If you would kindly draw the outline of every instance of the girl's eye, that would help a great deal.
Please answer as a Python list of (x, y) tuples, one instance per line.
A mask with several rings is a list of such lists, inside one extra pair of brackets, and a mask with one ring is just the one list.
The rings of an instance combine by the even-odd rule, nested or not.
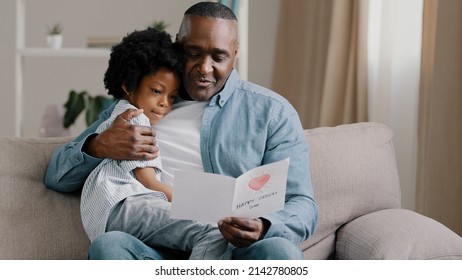
[(170, 95), (170, 99), (174, 101), (178, 98), (177, 97), (176, 95), (172, 95), (171, 97)]
[(152, 92), (157, 95), (162, 93), (161, 92), (161, 91), (156, 89), (153, 89)]

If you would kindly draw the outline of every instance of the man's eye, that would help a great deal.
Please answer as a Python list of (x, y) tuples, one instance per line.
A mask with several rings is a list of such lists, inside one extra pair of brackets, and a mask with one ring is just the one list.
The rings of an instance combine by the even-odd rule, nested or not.
[(187, 52), (186, 55), (191, 58), (199, 57), (200, 55), (199, 53), (195, 52)]
[(217, 62), (221, 62), (225, 61), (227, 57), (226, 56), (218, 55), (219, 56), (215, 56), (214, 55), (213, 60)]

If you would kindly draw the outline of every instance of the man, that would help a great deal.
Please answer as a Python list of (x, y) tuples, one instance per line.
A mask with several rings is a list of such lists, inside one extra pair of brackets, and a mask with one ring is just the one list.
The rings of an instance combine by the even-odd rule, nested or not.
[[(239, 79), (234, 67), (239, 45), (237, 19), (231, 10), (225, 6), (214, 2), (202, 2), (194, 5), (185, 12), (176, 40), (183, 45), (186, 58), (183, 76), (184, 98), (192, 101), (179, 102), (174, 110), (156, 127), (162, 152), (166, 181), (170, 184), (175, 170), (203, 171), (237, 177), (249, 169), (289, 157), (290, 162), (287, 186), (285, 208), (279, 212), (256, 219), (249, 219), (230, 217), (222, 219), (218, 224), (223, 237), (233, 245), (233, 259), (302, 259), (303, 255), (297, 244), (313, 235), (317, 221), (317, 207), (314, 200), (309, 169), (308, 149), (297, 113), (285, 99), (269, 90)], [(119, 116), (110, 128), (97, 136), (94, 132), (96, 127), (110, 115), (112, 107), (101, 115), (100, 119), (70, 143), (55, 151), (48, 167), (45, 182), (48, 187), (60, 191), (74, 191), (79, 189), (88, 175), (103, 158), (124, 159), (153, 159), (157, 154), (155, 133), (151, 128), (131, 126), (125, 121), (140, 113), (136, 111), (128, 111)], [(160, 248), (150, 248), (132, 236), (117, 232), (109, 232), (96, 239), (90, 249), (89, 257), (97, 259), (143, 258), (164, 259), (180, 258), (179, 252), (168, 252)]]

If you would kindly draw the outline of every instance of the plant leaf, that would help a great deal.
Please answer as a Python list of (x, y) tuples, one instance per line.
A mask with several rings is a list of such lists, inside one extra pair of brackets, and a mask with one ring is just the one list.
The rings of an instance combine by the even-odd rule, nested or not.
[(89, 126), (95, 122), (99, 117), (100, 113), (109, 107), (114, 101), (114, 99), (110, 97), (100, 96), (99, 95), (95, 97), (89, 96), (88, 96), (86, 100), (86, 122), (87, 126)]
[(164, 21), (162, 20), (158, 20), (160, 21), (154, 21), (151, 25), (151, 27), (159, 31), (165, 31), (165, 29), (170, 25), (168, 24)]
[(84, 96), (84, 95), (88, 95), (87, 94), (86, 90), (79, 93), (73, 90), (69, 92), (69, 97), (67, 101), (64, 105), (64, 106), (66, 110), (63, 120), (63, 126), (66, 128), (70, 127), (75, 121), (79, 115), (83, 110), (85, 105)]

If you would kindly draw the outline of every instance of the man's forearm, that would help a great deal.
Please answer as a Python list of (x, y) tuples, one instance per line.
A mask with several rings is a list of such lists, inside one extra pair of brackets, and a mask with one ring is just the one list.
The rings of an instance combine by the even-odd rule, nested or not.
[[(263, 217), (271, 223), (271, 225), (266, 233), (265, 238), (272, 237), (283, 237), (296, 243), (298, 243), (311, 237), (316, 229), (318, 212), (316, 203), (311, 198), (303, 197), (286, 204), (285, 209), (273, 214)], [(295, 215), (292, 213), (298, 213)]]
[(96, 158), (84, 153), (83, 147), (88, 143), (87, 141), (93, 138), (97, 135), (95, 132), (99, 125), (109, 117), (116, 104), (116, 102), (107, 109), (101, 113), (99, 119), (79, 135), (72, 141), (57, 149), (53, 153), (50, 159), (45, 176), (44, 182), (47, 187), (54, 190), (64, 192), (71, 192), (79, 190), (83, 185), (86, 179), (93, 169), (101, 163), (102, 159)]
[(71, 192), (79, 190), (83, 185), (86, 179), (91, 172), (103, 159), (94, 158), (82, 152), (82, 148), (86, 140), (85, 138), (79, 142), (71, 142), (55, 150), (53, 153), (47, 168), (45, 176), (45, 185), (51, 189), (62, 192)]

